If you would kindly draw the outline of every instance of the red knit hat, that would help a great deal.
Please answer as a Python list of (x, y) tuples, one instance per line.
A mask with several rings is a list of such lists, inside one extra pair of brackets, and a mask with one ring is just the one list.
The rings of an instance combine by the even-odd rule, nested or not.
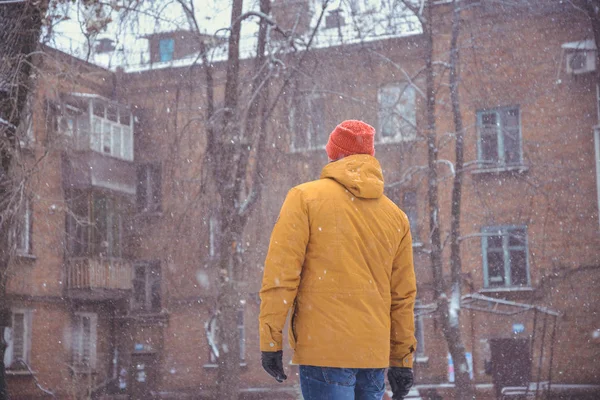
[(368, 154), (373, 156), (375, 152), (374, 145), (374, 141), (375, 129), (364, 122), (357, 120), (346, 120), (339, 124), (331, 133), (325, 148), (329, 158), (334, 161), (350, 155), (359, 154)]

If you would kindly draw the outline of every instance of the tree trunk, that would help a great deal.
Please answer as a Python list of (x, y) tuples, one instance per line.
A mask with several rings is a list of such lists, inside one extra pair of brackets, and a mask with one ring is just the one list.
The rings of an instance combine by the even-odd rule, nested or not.
[(453, 182), (451, 209), (451, 223), (450, 232), (451, 254), (450, 260), (451, 272), (451, 302), (443, 309), (448, 311), (444, 319), (448, 322), (444, 326), (445, 335), (455, 368), (456, 399), (474, 399), (474, 389), (470, 378), (460, 326), (460, 311), (462, 268), (459, 239), (460, 235), (461, 202), (464, 159), (464, 129), (460, 107), (458, 65), (459, 67), (459, 56), (458, 39), (460, 31), (460, 7), (455, 0), (452, 22), (449, 81), (453, 120), (455, 127), (455, 174)]
[(449, 302), (446, 294), (447, 288), (443, 273), (440, 225), (439, 217), (440, 209), (438, 194), (438, 176), (437, 172), (438, 154), (436, 139), (436, 97), (433, 64), (434, 49), (433, 44), (433, 27), (432, 2), (427, 0), (425, 22), (423, 26), (426, 43), (426, 102), (428, 161), (428, 196), (431, 250), (430, 256), (436, 301), (441, 314), (442, 331), (455, 366), (456, 398), (461, 400), (472, 399), (474, 394), (468, 371), (464, 345), (462, 341), (459, 317), (461, 292), (460, 288), (461, 270), (460, 250), (458, 239), (460, 232), (460, 206), (462, 186), (463, 146), (464, 135), (458, 93), (458, 75), (457, 71), (458, 55), (459, 14), (457, 6), (453, 17), (450, 63), (451, 64), (450, 79), (452, 106), (456, 131), (456, 172), (452, 194), (451, 231), (451, 298)]
[(217, 299), (220, 353), (218, 360), (217, 399), (238, 399), (239, 385), (239, 369), (240, 357), (239, 334), (237, 326), (237, 313), (240, 308), (240, 295), (237, 290), (237, 281), (235, 272), (239, 267), (238, 258), (236, 254), (241, 233), (242, 227), (238, 226), (234, 227), (230, 226), (224, 235), (220, 253), (221, 261), (220, 266), (221, 270), (219, 294)]
[(11, 168), (15, 154), (18, 149), (18, 140), (15, 136), (17, 126), (19, 126), (23, 109), (32, 86), (31, 72), (32, 68), (32, 54), (37, 47), (41, 31), (42, 16), (45, 12), (47, 5), (46, 1), (34, 2), (25, 1), (20, 3), (0, 4), (0, 120), (0, 180), (0, 239), (0, 400), (8, 399), (8, 390), (5, 371), (4, 358), (6, 347), (4, 340), (4, 331), (10, 317), (10, 311), (7, 307), (6, 289), (9, 263), (12, 256), (9, 235), (13, 228), (15, 217), (15, 212), (19, 206), (14, 197), (17, 184)]
[[(234, 0), (231, 17), (231, 34), (229, 40), (229, 51), (225, 92), (225, 110), (222, 130), (225, 140), (220, 142), (218, 151), (222, 156), (217, 158), (219, 165), (214, 166), (215, 171), (221, 171), (214, 175), (219, 189), (221, 204), (220, 219), (224, 228), (222, 235), (220, 288), (217, 303), (221, 351), (219, 362), (217, 389), (217, 398), (230, 399), (237, 399), (239, 394), (240, 342), (238, 327), (238, 312), (242, 310), (241, 301), (243, 297), (239, 284), (243, 280), (242, 239), (248, 216), (242, 209), (240, 196), (244, 191), (244, 184), (251, 169), (250, 162), (251, 145), (259, 145), (255, 141), (258, 113), (267, 98), (268, 86), (265, 81), (268, 69), (264, 67), (268, 24), (262, 19), (260, 24), (254, 77), (246, 118), (240, 118), (241, 109), (238, 105), (239, 83), (239, 45), (243, 0)], [(268, 16), (270, 10), (270, 0), (261, 0), (260, 4), (261, 12)], [(260, 192), (261, 188), (259, 182), (252, 182), (252, 190)], [(260, 128), (264, 128), (261, 120)]]
[(436, 99), (433, 64), (433, 40), (432, 7), (431, 1), (427, 1), (426, 10), (426, 20), (423, 25), (423, 29), (426, 40), (426, 64), (425, 68), (426, 84), (426, 105), (427, 135), (426, 140), (428, 151), (428, 193), (429, 221), (431, 248), (430, 258), (434, 285), (435, 297), (436, 301), (443, 295), (444, 289), (439, 221), (438, 176), (436, 166), (438, 158), (438, 151), (436, 141), (436, 115), (435, 117)]

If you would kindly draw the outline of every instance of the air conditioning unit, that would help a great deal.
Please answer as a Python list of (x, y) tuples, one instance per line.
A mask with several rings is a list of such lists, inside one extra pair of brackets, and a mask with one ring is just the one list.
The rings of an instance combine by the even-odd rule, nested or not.
[(582, 74), (592, 72), (596, 70), (596, 50), (578, 50), (567, 53), (566, 58), (566, 67), (567, 73), (572, 74)]

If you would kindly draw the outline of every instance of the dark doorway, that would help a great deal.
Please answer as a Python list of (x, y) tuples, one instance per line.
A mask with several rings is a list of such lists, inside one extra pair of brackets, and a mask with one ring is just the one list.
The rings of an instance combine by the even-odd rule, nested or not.
[(157, 364), (156, 360), (157, 358), (155, 353), (132, 353), (132, 359), (130, 379), (131, 383), (130, 390), (130, 400), (144, 400), (152, 398), (152, 391), (157, 379)]
[(530, 380), (531, 368), (530, 341), (526, 339), (501, 338), (490, 339), (491, 359), (492, 375), (497, 399), (501, 397), (501, 389), (508, 386), (527, 386)]

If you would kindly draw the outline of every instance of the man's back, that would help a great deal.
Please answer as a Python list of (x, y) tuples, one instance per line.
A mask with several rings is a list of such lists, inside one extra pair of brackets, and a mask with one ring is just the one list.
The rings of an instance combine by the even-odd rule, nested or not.
[[(392, 289), (392, 271), (394, 264), (406, 258), (406, 265), (412, 266), (412, 251), (399, 255), (399, 249), (403, 240), (410, 241), (409, 224), (405, 215), (383, 193), (383, 180), (379, 164), (375, 158), (367, 155), (354, 155), (326, 165), (319, 180), (300, 185), (292, 189), (287, 197), (294, 197), (296, 206), (288, 211), (285, 207), (274, 231), (272, 244), (267, 257), (264, 281), (280, 282), (281, 267), (269, 268), (272, 263), (277, 264), (291, 254), (303, 251), (300, 280), (295, 300), (290, 332), (290, 342), (295, 351), (293, 362), (304, 365), (352, 368), (383, 368), (389, 366), (390, 346), (390, 316)], [(402, 280), (414, 284), (414, 276), (408, 275)], [(299, 240), (299, 236), (306, 236), (306, 245)], [(268, 271), (274, 271), (276, 275), (271, 277)], [(406, 326), (412, 326), (412, 321), (407, 321)]]
[(384, 370), (390, 366), (388, 374), (395, 396), (405, 396), (412, 384), (412, 354), (416, 346), (414, 334), (414, 307), (416, 288), (412, 254), (412, 241), (407, 217), (383, 193), (384, 185), (381, 167), (374, 157), (375, 128), (361, 121), (347, 120), (335, 127), (325, 147), (330, 163), (322, 169), (321, 179), (300, 185), (289, 191), (272, 234), (264, 270), (259, 321), (262, 367), (280, 383), (287, 378), (284, 371), (282, 352), (282, 332), (288, 313), (292, 308), (289, 335), (290, 344), (294, 351), (293, 362), (300, 365), (299, 373), (303, 396), (308, 400), (337, 399), (382, 399), (384, 392)]

